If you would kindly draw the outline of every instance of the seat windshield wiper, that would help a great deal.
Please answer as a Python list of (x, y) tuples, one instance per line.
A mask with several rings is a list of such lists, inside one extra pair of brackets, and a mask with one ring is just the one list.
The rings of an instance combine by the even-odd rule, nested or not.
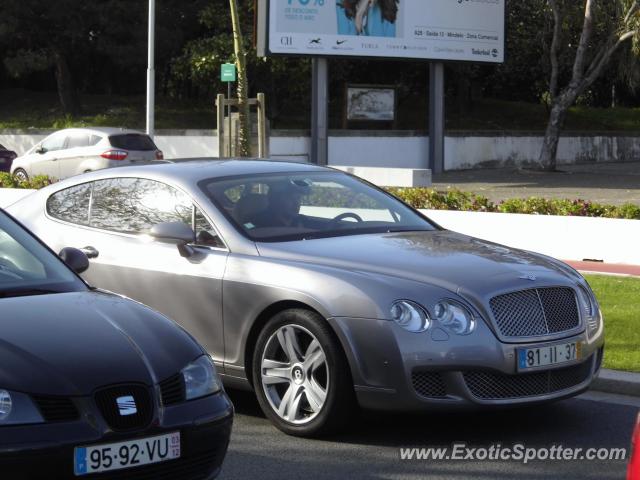
[(9, 298), (14, 297), (29, 296), (42, 295), (64, 293), (58, 290), (44, 289), (40, 289), (36, 288), (34, 289), (29, 289), (10, 291), (0, 291), (0, 298)]

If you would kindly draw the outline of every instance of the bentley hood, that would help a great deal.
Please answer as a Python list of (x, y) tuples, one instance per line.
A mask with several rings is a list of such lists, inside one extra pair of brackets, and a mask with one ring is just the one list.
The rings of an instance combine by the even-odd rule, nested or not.
[(579, 278), (571, 268), (559, 262), (537, 254), (510, 248), (449, 231), (427, 231), (368, 235), (356, 235), (304, 241), (280, 243), (262, 243), (257, 246), (262, 256), (298, 262), (330, 266), (363, 273), (387, 275), (434, 285), (453, 291), (470, 291), (483, 296), (514, 287), (520, 283), (524, 288), (547, 284), (562, 285), (574, 285)]
[(0, 388), (28, 393), (71, 396), (89, 394), (98, 387), (125, 382), (141, 382), (149, 385), (161, 381), (178, 372), (203, 352), (197, 343), (177, 325), (159, 314), (135, 302), (110, 294), (99, 292), (76, 292), (1, 299), (0, 307)]

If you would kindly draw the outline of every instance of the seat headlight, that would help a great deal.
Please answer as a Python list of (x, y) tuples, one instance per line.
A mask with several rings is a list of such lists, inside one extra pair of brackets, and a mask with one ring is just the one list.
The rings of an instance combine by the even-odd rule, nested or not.
[(207, 355), (203, 355), (182, 370), (182, 374), (185, 382), (186, 400), (192, 400), (213, 394), (221, 390), (221, 385), (219, 380), (211, 357)]
[(0, 422), (6, 421), (11, 413), (12, 409), (12, 398), (8, 391), (4, 390), (0, 390)]
[(392, 304), (390, 312), (392, 320), (406, 330), (415, 333), (424, 332), (430, 327), (431, 321), (425, 309), (416, 303), (406, 300), (398, 300)]
[(596, 334), (600, 328), (601, 320), (601, 316), (599, 306), (595, 297), (590, 288), (578, 285), (578, 290), (579, 304), (584, 318), (586, 319), (587, 331), (590, 337)]
[(4, 389), (0, 389), (0, 427), (7, 425), (19, 425), (40, 423), (44, 423), (44, 420), (38, 409), (28, 395), (9, 391)]
[(471, 313), (467, 308), (456, 302), (446, 299), (437, 303), (434, 308), (434, 314), (436, 319), (442, 327), (455, 334), (460, 335), (467, 335), (473, 332), (476, 327), (476, 322)]

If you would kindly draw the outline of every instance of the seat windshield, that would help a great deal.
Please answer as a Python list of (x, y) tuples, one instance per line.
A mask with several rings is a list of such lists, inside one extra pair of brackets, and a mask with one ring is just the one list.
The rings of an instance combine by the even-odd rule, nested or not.
[(0, 210), (0, 298), (87, 290), (87, 286), (59, 259), (49, 251), (33, 237)]
[(427, 231), (437, 229), (428, 220), (390, 195), (351, 176), (338, 172), (315, 172), (261, 175), (246, 175), (229, 178), (211, 179), (200, 182), (200, 186), (213, 202), (241, 232), (254, 241), (275, 242), (361, 234), (409, 231)]

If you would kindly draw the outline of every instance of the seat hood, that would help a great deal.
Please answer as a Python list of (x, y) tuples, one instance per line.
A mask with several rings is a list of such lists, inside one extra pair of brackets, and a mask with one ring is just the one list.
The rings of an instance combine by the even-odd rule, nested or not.
[(195, 358), (203, 353), (202, 348), (183, 330), (173, 322), (141, 304), (106, 292), (94, 291), (6, 298), (0, 301), (0, 388), (35, 394), (72, 396), (85, 395), (102, 386), (130, 382), (139, 382), (151, 385), (174, 375)]

